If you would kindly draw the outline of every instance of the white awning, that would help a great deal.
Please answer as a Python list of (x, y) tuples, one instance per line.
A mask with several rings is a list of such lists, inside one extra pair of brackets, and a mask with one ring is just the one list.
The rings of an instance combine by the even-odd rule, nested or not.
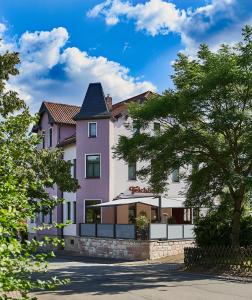
[[(134, 197), (130, 198), (123, 198), (99, 204), (89, 206), (92, 207), (111, 207), (115, 206), (132, 204), (139, 203), (145, 204), (157, 207), (159, 206), (159, 199), (154, 197)], [(180, 208), (184, 207), (185, 198), (162, 198), (161, 201), (161, 207), (164, 208)]]

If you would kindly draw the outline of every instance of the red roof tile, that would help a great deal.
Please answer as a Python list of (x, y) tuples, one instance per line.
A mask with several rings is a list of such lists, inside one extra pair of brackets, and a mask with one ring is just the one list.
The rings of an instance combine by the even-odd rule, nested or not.
[[(49, 112), (52, 122), (65, 124), (74, 125), (76, 124), (76, 122), (73, 118), (80, 112), (80, 106), (65, 104), (57, 103), (46, 101), (45, 100), (42, 104), (40, 111), (41, 115), (45, 110)], [(120, 115), (123, 111), (127, 110), (127, 107), (130, 102), (139, 101), (144, 101), (148, 99), (151, 95), (154, 95), (154, 93), (150, 91), (148, 91), (130, 98), (115, 104), (112, 106), (111, 115), (114, 117)]]
[(154, 95), (154, 93), (150, 91), (147, 91), (143, 93), (127, 99), (118, 103), (114, 104), (111, 112), (113, 117), (117, 116), (127, 109), (128, 104), (135, 101), (144, 101), (148, 99), (151, 95)]
[(74, 125), (77, 123), (73, 120), (73, 118), (80, 110), (80, 106), (79, 106), (64, 104), (49, 102), (45, 101), (44, 104), (47, 109), (51, 115), (55, 123), (71, 124)]

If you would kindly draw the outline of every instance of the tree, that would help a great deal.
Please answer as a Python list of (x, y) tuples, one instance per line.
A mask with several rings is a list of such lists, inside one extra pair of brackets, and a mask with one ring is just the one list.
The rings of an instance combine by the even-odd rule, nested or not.
[[(37, 117), (31, 115), (27, 106), (23, 100), (19, 98), (17, 93), (13, 91), (7, 90), (6, 85), (10, 76), (18, 75), (17, 65), (19, 61), (18, 53), (14, 53), (6, 52), (0, 56), (0, 299), (9, 299), (9, 292), (16, 291), (22, 295), (17, 299), (29, 299), (28, 293), (34, 288), (49, 288), (61, 283), (56, 277), (49, 280), (43, 280), (35, 279), (34, 272), (46, 271), (46, 259), (54, 254), (52, 253), (37, 253), (37, 248), (45, 244), (44, 242), (32, 241), (28, 241), (21, 238), (27, 234), (27, 220), (34, 217), (36, 213), (42, 210), (47, 211), (56, 205), (57, 201), (51, 198), (44, 188), (57, 184), (62, 191), (76, 191), (78, 184), (76, 180), (70, 177), (70, 164), (62, 160), (60, 150), (51, 151), (43, 150), (38, 150), (37, 146), (40, 142), (40, 137), (30, 133), (32, 127), (37, 121)], [(47, 239), (48, 242), (55, 244), (59, 241), (56, 239)]]
[[(184, 174), (187, 185), (186, 198), (188, 203), (195, 206), (210, 205), (214, 199), (224, 194), (229, 197), (232, 207), (232, 245), (239, 246), (240, 224), (241, 215), (246, 196), (251, 189), (252, 155), (252, 27), (246, 26), (242, 32), (242, 41), (234, 46), (222, 45), (217, 52), (211, 51), (207, 45), (201, 45), (195, 59), (179, 53), (174, 65), (174, 73), (172, 77), (175, 88), (165, 91), (163, 95), (154, 97), (142, 105), (132, 104), (129, 108), (130, 115), (142, 130), (140, 133), (128, 138), (124, 136), (120, 137), (119, 142), (115, 149), (115, 155), (127, 161), (151, 161), (151, 164), (147, 165), (139, 171), (139, 175), (148, 178), (149, 183), (156, 192), (164, 191), (168, 174), (179, 168), (189, 169), (193, 165), (193, 172), (189, 171)], [(162, 123), (160, 134), (151, 135), (147, 130), (156, 119)]]

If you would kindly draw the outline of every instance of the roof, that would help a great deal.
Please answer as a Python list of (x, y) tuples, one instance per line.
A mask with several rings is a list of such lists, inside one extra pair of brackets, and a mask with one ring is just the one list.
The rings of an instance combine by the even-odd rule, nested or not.
[(83, 103), (80, 110), (74, 118), (74, 120), (83, 120), (94, 119), (108, 118), (112, 117), (107, 106), (103, 90), (101, 83), (90, 83), (87, 90)]
[(135, 101), (135, 102), (137, 101), (141, 102), (147, 100), (150, 96), (154, 95), (154, 93), (150, 91), (147, 91), (143, 93), (127, 99), (113, 105), (112, 110), (112, 116), (115, 117), (119, 115), (124, 111), (127, 110), (128, 104)]
[(73, 125), (77, 124), (73, 118), (80, 110), (80, 106), (65, 104), (44, 101), (39, 112), (40, 116), (43, 112), (47, 111), (49, 113), (51, 120), (48, 120), (51, 122), (67, 124)]
[[(149, 197), (135, 197), (123, 198), (106, 202), (100, 204), (92, 205), (92, 207), (108, 207), (115, 206), (132, 204), (137, 203), (147, 204), (148, 205), (158, 207), (159, 205), (159, 199), (155, 196), (151, 196)], [(182, 198), (171, 197), (167, 198), (161, 198), (161, 207), (164, 208), (180, 208), (185, 207), (185, 198)]]
[[(91, 83), (89, 86), (83, 102), (82, 106), (72, 105), (47, 101), (44, 101), (42, 104), (39, 112), (40, 116), (45, 112), (48, 112), (49, 122), (52, 123), (56, 123), (72, 125), (76, 125), (76, 120), (87, 119), (93, 119), (115, 117), (120, 115), (123, 111), (127, 110), (128, 104), (134, 101), (144, 101), (148, 99), (151, 95), (155, 95), (150, 90), (120, 102), (113, 105), (110, 113), (105, 100), (105, 99), (102, 87), (100, 83)], [(39, 127), (39, 124), (33, 127), (34, 132), (38, 131)]]
[(75, 134), (71, 136), (66, 138), (62, 141), (59, 143), (58, 143), (57, 147), (62, 147), (67, 145), (74, 144), (76, 141), (76, 136)]

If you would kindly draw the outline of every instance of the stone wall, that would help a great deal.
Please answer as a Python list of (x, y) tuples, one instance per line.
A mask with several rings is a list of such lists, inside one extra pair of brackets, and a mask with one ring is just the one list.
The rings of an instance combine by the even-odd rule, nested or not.
[(184, 248), (186, 247), (190, 247), (194, 246), (194, 241), (192, 240), (181, 240), (161, 241), (151, 241), (150, 244), (150, 259), (155, 259), (170, 256), (176, 255), (185, 253), (184, 252)]
[(65, 238), (65, 250), (75, 251), (84, 256), (101, 257), (124, 259), (135, 260), (156, 259), (160, 258), (179, 254), (183, 254), (185, 247), (189, 247), (194, 245), (194, 240), (181, 240), (159, 241), (145, 241), (137, 240), (115, 239), (106, 238), (70, 237)]

